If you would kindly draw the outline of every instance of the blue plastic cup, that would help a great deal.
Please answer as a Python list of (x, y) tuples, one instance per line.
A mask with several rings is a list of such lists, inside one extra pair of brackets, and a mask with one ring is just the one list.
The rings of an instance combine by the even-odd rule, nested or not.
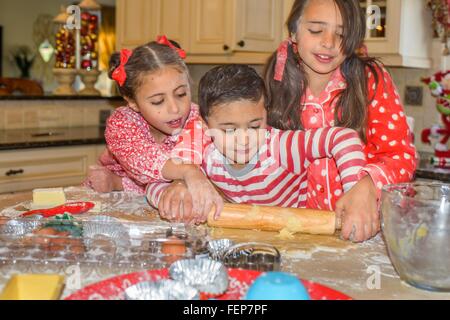
[(266, 272), (259, 276), (250, 287), (245, 298), (247, 300), (311, 300), (307, 290), (299, 279), (295, 276), (291, 274), (282, 272)]

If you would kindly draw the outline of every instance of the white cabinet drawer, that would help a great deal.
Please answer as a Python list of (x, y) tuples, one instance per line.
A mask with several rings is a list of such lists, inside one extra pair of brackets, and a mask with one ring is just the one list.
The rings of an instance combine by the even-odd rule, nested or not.
[(17, 191), (22, 190), (29, 190), (40, 187), (46, 187), (65, 186), (79, 184), (83, 181), (86, 176), (89, 165), (95, 163), (98, 146), (92, 146), (42, 148), (0, 152), (0, 193)]

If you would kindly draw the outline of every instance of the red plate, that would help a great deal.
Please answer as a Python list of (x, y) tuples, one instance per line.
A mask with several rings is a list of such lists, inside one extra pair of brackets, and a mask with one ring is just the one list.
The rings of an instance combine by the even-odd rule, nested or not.
[[(92, 284), (81, 289), (66, 298), (65, 300), (122, 300), (125, 289), (137, 283), (144, 281), (153, 281), (168, 278), (168, 269), (159, 269), (122, 275), (114, 277)], [(230, 283), (227, 292), (216, 299), (223, 300), (242, 300), (250, 284), (263, 272), (239, 269), (228, 269)], [(307, 289), (312, 300), (352, 300), (349, 296), (319, 284), (304, 280), (301, 281)]]

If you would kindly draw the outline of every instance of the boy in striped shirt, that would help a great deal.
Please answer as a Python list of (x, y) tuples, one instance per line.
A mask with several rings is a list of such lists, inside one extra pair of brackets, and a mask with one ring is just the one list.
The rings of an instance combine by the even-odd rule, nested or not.
[[(332, 127), (303, 131), (282, 131), (267, 126), (266, 111), (266, 96), (264, 82), (254, 69), (243, 65), (229, 65), (213, 68), (201, 79), (199, 87), (199, 100), (200, 112), (204, 121), (195, 123), (181, 134), (180, 141), (162, 170), (163, 177), (168, 180), (182, 179), (189, 172), (200, 168), (227, 200), (232, 202), (287, 207), (306, 207), (307, 183), (306, 169), (311, 162), (324, 157), (333, 157), (336, 161), (344, 191), (348, 191), (359, 181), (360, 173), (366, 162), (361, 141), (356, 131), (346, 128)], [(159, 208), (162, 217), (170, 219), (200, 222), (206, 221), (206, 215), (192, 214), (192, 207), (211, 206), (211, 203), (193, 204), (196, 185), (154, 183), (147, 186), (147, 198), (153, 206)], [(201, 212), (209, 212), (209, 208)]]

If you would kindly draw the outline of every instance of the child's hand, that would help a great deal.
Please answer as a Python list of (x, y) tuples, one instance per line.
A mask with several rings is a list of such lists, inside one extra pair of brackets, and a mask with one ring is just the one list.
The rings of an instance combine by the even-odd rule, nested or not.
[(194, 166), (184, 174), (184, 179), (193, 200), (193, 210), (195, 217), (195, 223), (201, 223), (207, 221), (208, 215), (214, 205), (215, 207), (215, 213), (214, 215), (217, 220), (223, 208), (223, 200), (222, 198), (212, 184), (199, 168)]
[(380, 221), (377, 206), (376, 188), (370, 176), (366, 176), (353, 187), (350, 191), (343, 195), (336, 204), (336, 216), (341, 219), (342, 223), (341, 237), (346, 240), (350, 240), (356, 242), (361, 242), (369, 239), (375, 236), (380, 231)]
[(183, 181), (174, 181), (171, 185), (164, 190), (160, 198), (158, 206), (159, 211), (162, 218), (173, 221), (183, 221), (188, 223), (192, 222), (195, 218), (192, 213), (193, 203), (191, 195)]
[(122, 178), (116, 175), (109, 170), (105, 167), (98, 165), (93, 165), (89, 167), (88, 180), (91, 186), (94, 190), (98, 192), (105, 193), (115, 191), (123, 190), (122, 182)]

